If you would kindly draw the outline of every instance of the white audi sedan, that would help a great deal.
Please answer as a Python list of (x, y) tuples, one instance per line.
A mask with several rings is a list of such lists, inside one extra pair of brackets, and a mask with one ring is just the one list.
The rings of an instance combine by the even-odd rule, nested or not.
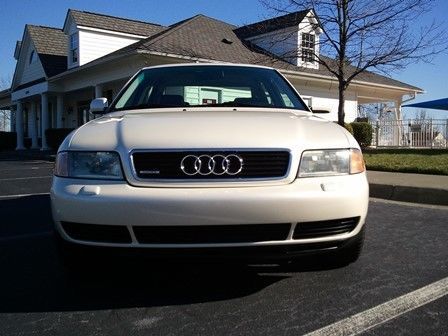
[(343, 264), (355, 261), (359, 256), (364, 238), (364, 225), (368, 208), (368, 186), (362, 154), (357, 142), (345, 129), (312, 113), (290, 83), (275, 69), (257, 66), (209, 64), (185, 64), (144, 68), (133, 76), (110, 105), (104, 97), (91, 102), (91, 112), (102, 115), (77, 129), (67, 137), (58, 150), (51, 192), (52, 210), (56, 229), (64, 250), (77, 251), (81, 248), (95, 247), (101, 250), (145, 250), (145, 254), (157, 256), (167, 253), (179, 257), (189, 253), (200, 256), (258, 256), (290, 259), (308, 252), (329, 253)]

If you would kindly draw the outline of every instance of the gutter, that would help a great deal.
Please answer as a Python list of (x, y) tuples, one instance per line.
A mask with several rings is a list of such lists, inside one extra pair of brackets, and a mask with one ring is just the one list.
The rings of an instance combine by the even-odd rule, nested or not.
[(130, 51), (122, 54), (112, 55), (107, 55), (100, 58), (92, 61), (81, 66), (70, 69), (64, 72), (54, 76), (48, 79), (48, 82), (54, 82), (64, 77), (77, 72), (82, 71), (101, 64), (110, 61), (116, 60), (136, 53), (135, 49)]
[[(423, 93), (426, 91), (419, 89), (405, 88), (391, 85), (381, 84), (363, 81), (354, 80), (351, 85), (365, 86), (369, 86), (369, 87), (373, 86), (381, 88), (391, 89), (409, 92), (410, 91), (417, 93)], [(323, 80), (327, 81), (330, 80), (332, 81), (336, 80), (332, 77), (323, 75), (300, 72), (292, 70), (284, 70), (280, 69), (278, 70), (286, 75), (291, 75), (301, 77), (306, 77), (310, 78)]]

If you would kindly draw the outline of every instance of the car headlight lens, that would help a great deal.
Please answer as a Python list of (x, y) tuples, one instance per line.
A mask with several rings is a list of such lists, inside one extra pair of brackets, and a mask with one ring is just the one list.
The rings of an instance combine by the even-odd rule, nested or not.
[(69, 151), (67, 152), (61, 152), (57, 154), (54, 175), (62, 177), (95, 179), (123, 180), (123, 176), (119, 156), (117, 152), (91, 152)]
[(360, 149), (337, 149), (335, 150), (315, 150), (305, 151), (302, 156), (299, 168), (298, 177), (332, 176), (337, 175), (343, 175), (360, 173), (365, 171), (364, 161)]

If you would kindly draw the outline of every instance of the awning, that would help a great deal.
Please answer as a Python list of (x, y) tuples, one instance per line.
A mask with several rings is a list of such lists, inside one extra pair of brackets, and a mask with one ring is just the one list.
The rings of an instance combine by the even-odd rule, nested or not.
[(401, 106), (404, 107), (411, 107), (424, 108), (442, 110), (447, 110), (448, 112), (448, 98), (443, 98), (445, 99), (441, 99), (423, 102), (405, 105)]

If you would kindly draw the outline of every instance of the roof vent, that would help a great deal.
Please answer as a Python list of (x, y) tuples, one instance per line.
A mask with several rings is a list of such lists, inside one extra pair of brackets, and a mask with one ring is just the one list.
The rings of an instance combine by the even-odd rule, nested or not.
[(226, 38), (223, 38), (222, 41), (223, 43), (228, 44), (229, 44), (229, 45), (233, 43), (234, 42)]

